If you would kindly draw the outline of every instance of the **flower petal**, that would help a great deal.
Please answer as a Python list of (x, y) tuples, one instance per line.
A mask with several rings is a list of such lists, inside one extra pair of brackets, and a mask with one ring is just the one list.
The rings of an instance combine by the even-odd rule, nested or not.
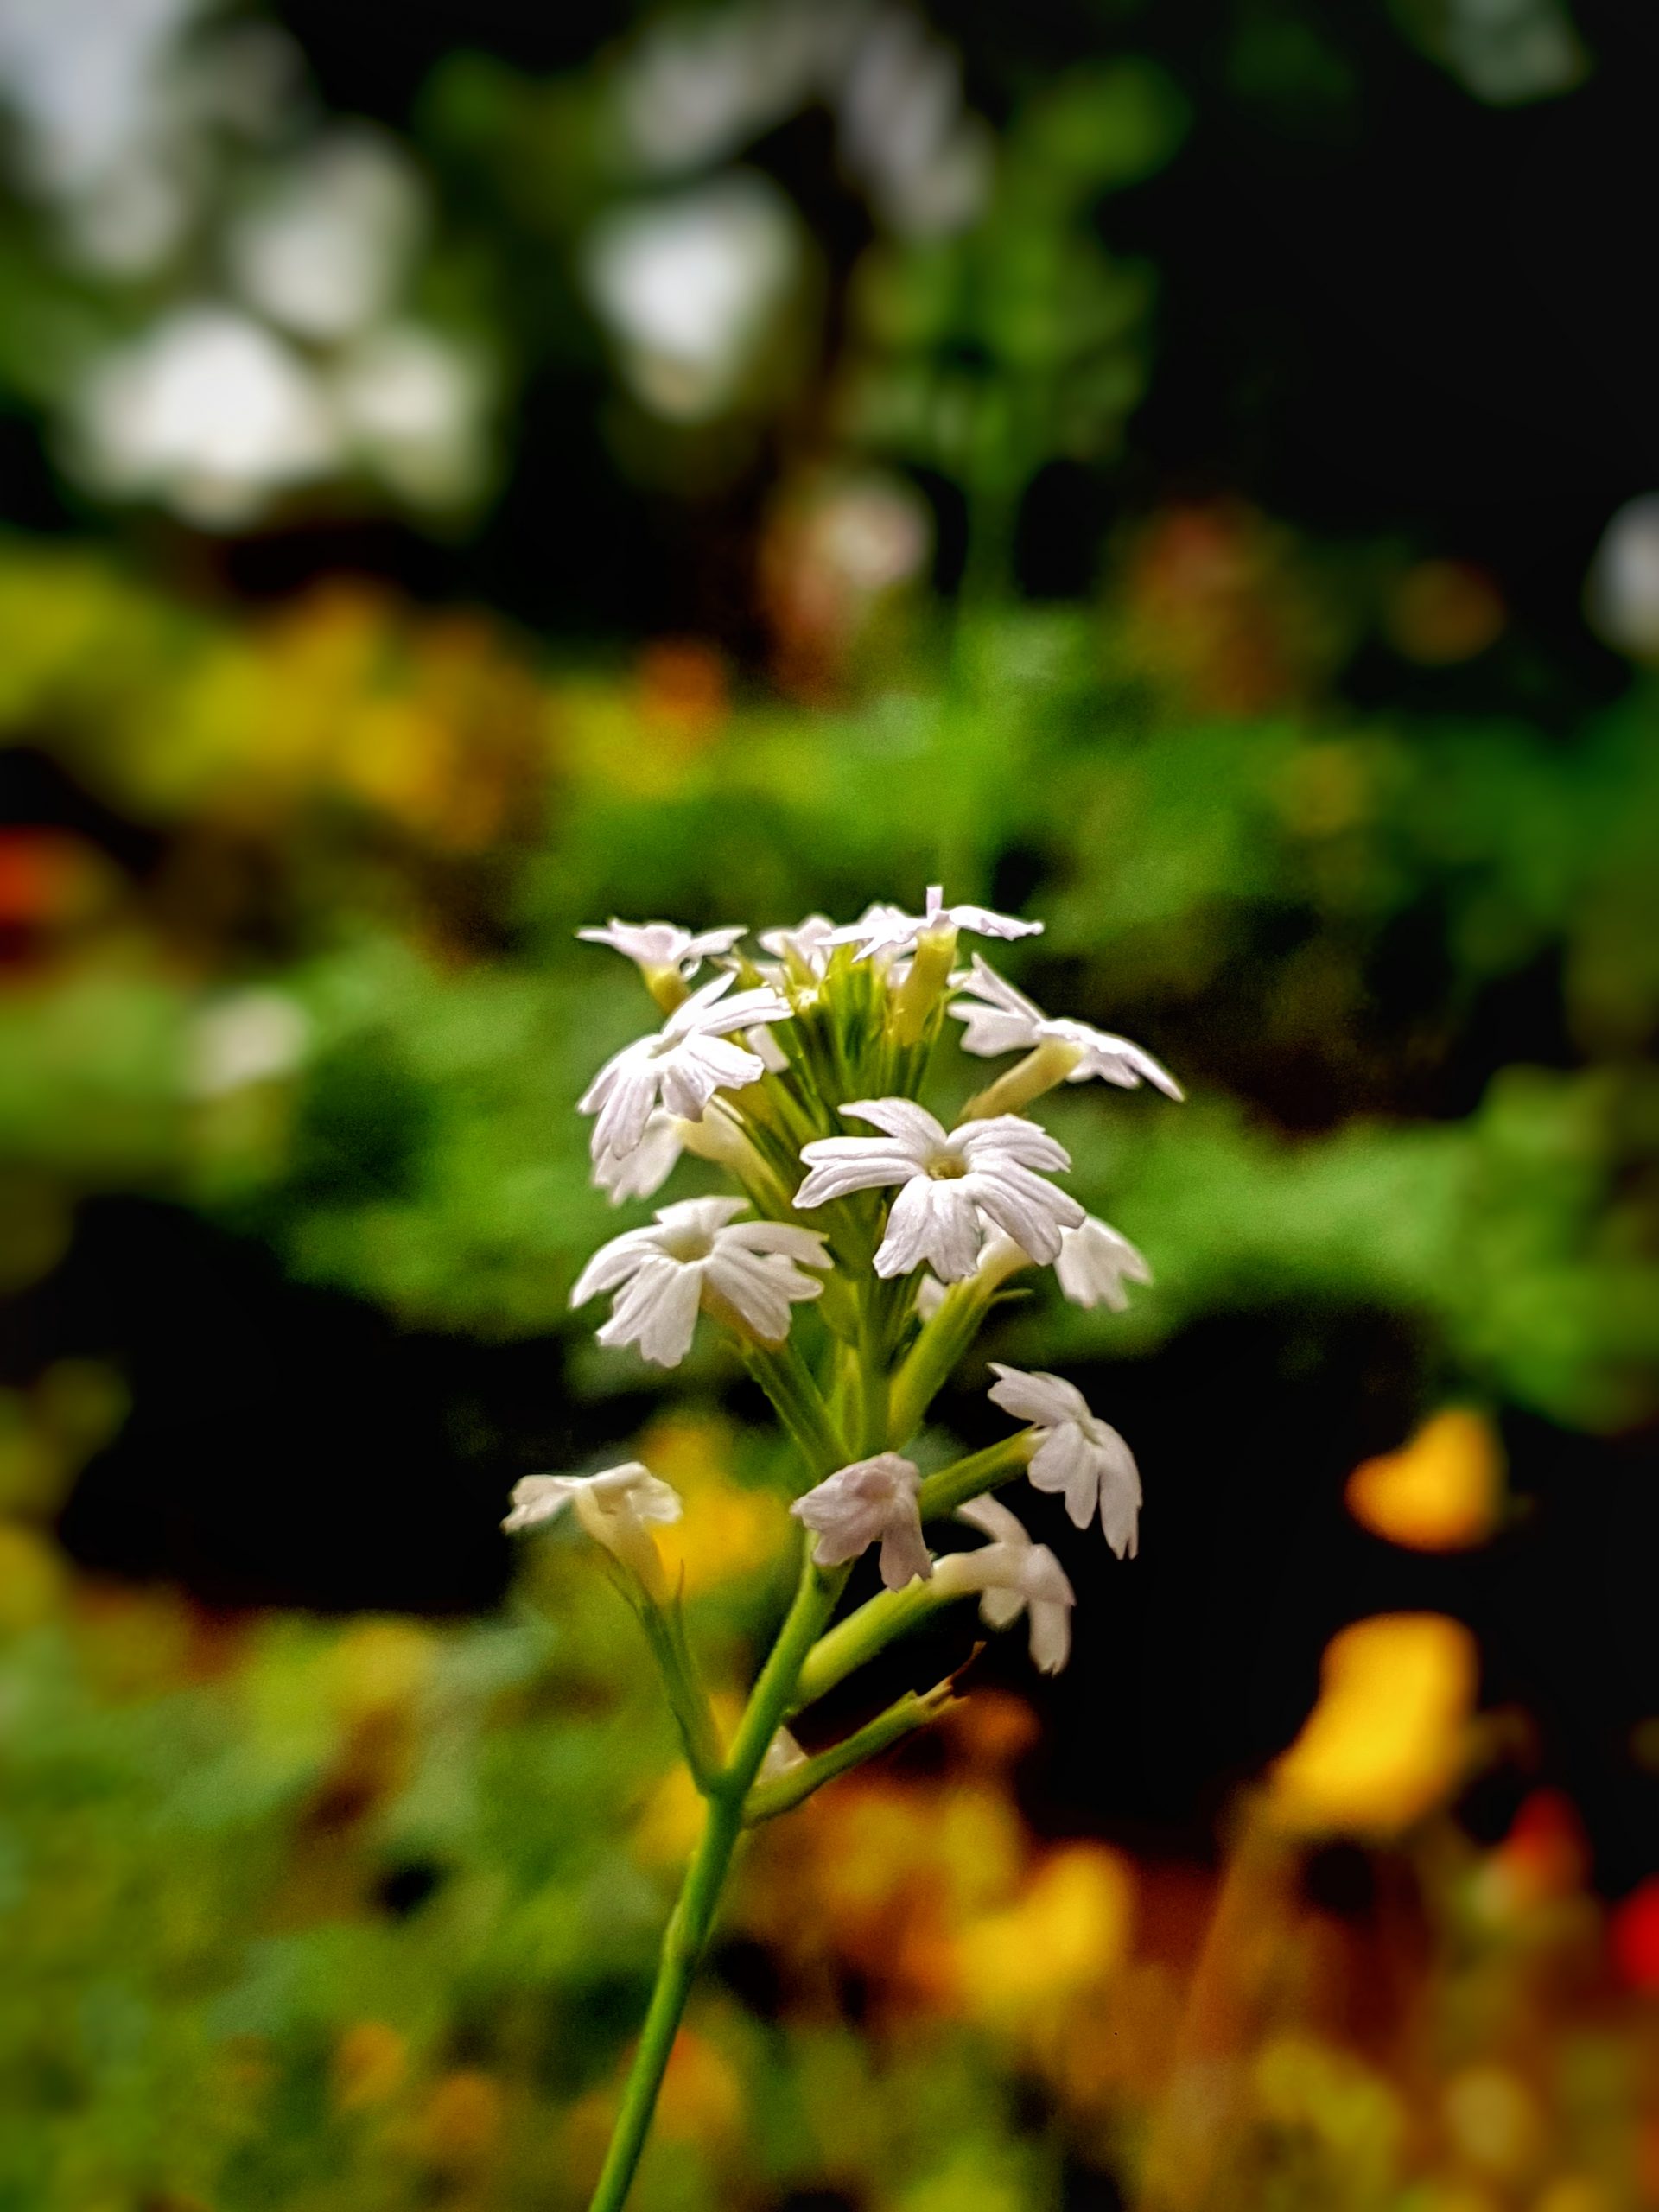
[(919, 1165), (950, 1144), (946, 1131), (934, 1116), (913, 1101), (900, 1096), (851, 1102), (842, 1104), (840, 1113), (869, 1122), (892, 1138)]
[(1011, 1414), (1040, 1426), (1052, 1426), (1093, 1418), (1087, 1402), (1076, 1386), (1059, 1376), (1043, 1370), (1024, 1371), (992, 1361), (989, 1366), (999, 1379), (988, 1392), (993, 1402)]
[(675, 1367), (683, 1359), (692, 1343), (700, 1302), (702, 1275), (702, 1264), (684, 1264), (663, 1257), (648, 1259), (616, 1300), (609, 1320), (595, 1332), (598, 1342), (611, 1348), (634, 1343), (644, 1359), (663, 1367)]
[(573, 1311), (589, 1301), (592, 1298), (626, 1281), (659, 1248), (657, 1230), (647, 1227), (629, 1231), (607, 1243), (590, 1260), (572, 1287), (569, 1301)]

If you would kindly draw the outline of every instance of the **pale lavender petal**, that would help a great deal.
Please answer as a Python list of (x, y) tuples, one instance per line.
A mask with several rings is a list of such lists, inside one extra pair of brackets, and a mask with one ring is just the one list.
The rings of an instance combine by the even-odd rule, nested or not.
[(862, 1190), (908, 1181), (917, 1174), (916, 1162), (880, 1139), (847, 1139), (818, 1140), (803, 1147), (802, 1157), (810, 1168), (792, 1202), (804, 1211)]
[(1030, 1605), (1029, 1653), (1034, 1665), (1044, 1675), (1056, 1675), (1068, 1664), (1071, 1643), (1071, 1606), (1068, 1604), (1035, 1600)]
[(1076, 1424), (1065, 1422), (1050, 1430), (1034, 1453), (1027, 1472), (1033, 1486), (1041, 1491), (1064, 1493), (1067, 1513), (1076, 1527), (1087, 1527), (1098, 1503), (1100, 1468), (1096, 1454)]
[(640, 1232), (648, 1236), (690, 1236), (710, 1239), (747, 1206), (747, 1200), (738, 1196), (712, 1196), (673, 1203), (658, 1211), (655, 1217), (660, 1230)]
[(1042, 922), (1025, 921), (969, 904), (957, 904), (944, 910), (944, 918), (958, 927), (977, 934), (1001, 939), (1012, 939), (1041, 933), (1044, 928)]
[[(593, 1131), (592, 1147), (595, 1158), (602, 1152), (622, 1154), (632, 1151), (639, 1144), (657, 1101), (658, 1084), (657, 1067), (635, 1046), (612, 1063)], [(594, 1097), (599, 1087), (597, 1082), (587, 1096)]]
[(752, 1251), (780, 1255), (804, 1267), (824, 1268), (833, 1264), (826, 1251), (824, 1233), (791, 1224), (758, 1220), (734, 1223), (723, 1241), (737, 1243)]
[(1028, 1543), (1027, 1531), (1016, 1515), (1004, 1503), (988, 1492), (971, 1500), (957, 1509), (956, 1517), (976, 1527), (997, 1543), (1018, 1546)]
[(678, 1365), (691, 1346), (699, 1307), (702, 1274), (702, 1266), (663, 1260), (648, 1261), (616, 1299), (609, 1321), (596, 1332), (597, 1341), (609, 1348), (635, 1343), (642, 1357), (662, 1367)]
[(988, 1166), (1007, 1160), (1031, 1170), (1052, 1173), (1068, 1171), (1072, 1165), (1069, 1152), (1038, 1124), (1019, 1116), (1005, 1115), (965, 1122), (954, 1134), (953, 1142), (974, 1166)]
[(966, 1179), (938, 1180), (918, 1175), (907, 1183), (892, 1205), (883, 1240), (874, 1258), (875, 1273), (885, 1279), (908, 1273), (926, 1259), (941, 1282), (961, 1281), (976, 1271), (980, 1243), (977, 1212)]
[(988, 1391), (993, 1402), (1009, 1412), (1041, 1427), (1092, 1419), (1086, 1399), (1075, 1386), (1061, 1377), (1043, 1370), (1024, 1371), (992, 1361), (991, 1370), (1000, 1379)]
[(791, 1321), (791, 1279), (805, 1286), (803, 1295), (820, 1295), (823, 1286), (816, 1280), (795, 1274), (786, 1262), (779, 1263), (729, 1246), (717, 1249), (705, 1265), (705, 1277), (711, 1289), (722, 1296), (756, 1334), (767, 1343), (779, 1344), (787, 1335)]
[(980, 1618), (985, 1625), (997, 1630), (1005, 1630), (1017, 1618), (1026, 1605), (1026, 1599), (1019, 1589), (1011, 1583), (994, 1585), (985, 1589), (981, 1599)]
[(582, 1306), (594, 1297), (627, 1281), (648, 1258), (659, 1251), (657, 1231), (652, 1228), (631, 1230), (603, 1245), (579, 1275), (570, 1293), (569, 1303), (573, 1309)]
[(532, 1475), (523, 1478), (516, 1483), (511, 1495), (512, 1510), (501, 1524), (505, 1531), (515, 1532), (550, 1520), (570, 1503), (575, 1493), (575, 1478)]
[(977, 1171), (963, 1181), (984, 1214), (1038, 1264), (1052, 1263), (1060, 1253), (1062, 1228), (1082, 1221), (1084, 1211), (1075, 1199), (1011, 1162), (997, 1170)]
[(868, 1122), (898, 1141), (918, 1165), (937, 1153), (949, 1147), (950, 1141), (939, 1121), (912, 1100), (898, 1097), (845, 1103), (840, 1109), (841, 1113)]
[(892, 1520), (884, 1531), (880, 1551), (880, 1570), (884, 1586), (890, 1590), (902, 1589), (915, 1579), (931, 1580), (934, 1567), (924, 1538), (912, 1497), (908, 1517)]
[(978, 1057), (994, 1057), (1031, 1047), (1038, 1039), (1037, 1024), (1027, 1016), (958, 1001), (948, 1007), (947, 1013), (964, 1024), (960, 1041), (963, 1050)]

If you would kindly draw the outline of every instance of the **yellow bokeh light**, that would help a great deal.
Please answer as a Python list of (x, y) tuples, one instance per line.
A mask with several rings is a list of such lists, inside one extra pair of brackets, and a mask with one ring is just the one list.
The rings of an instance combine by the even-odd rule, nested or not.
[(1500, 1522), (1503, 1497), (1503, 1464), (1500, 1443), (1489, 1421), (1470, 1408), (1452, 1408), (1436, 1413), (1401, 1449), (1363, 1461), (1350, 1476), (1344, 1496), (1349, 1511), (1363, 1528), (1404, 1548), (1427, 1553), (1470, 1549), (1488, 1541)]
[(1478, 1676), (1478, 1650), (1469, 1630), (1443, 1615), (1400, 1614), (1377, 1616), (1352, 1624), (1333, 1638), (1324, 1655), (1319, 1699), (1300, 1735), (1270, 1771), (1269, 1805), (1279, 1821), (1299, 1832), (1393, 1835), (1409, 1827), (1450, 1793), (1462, 1774)]

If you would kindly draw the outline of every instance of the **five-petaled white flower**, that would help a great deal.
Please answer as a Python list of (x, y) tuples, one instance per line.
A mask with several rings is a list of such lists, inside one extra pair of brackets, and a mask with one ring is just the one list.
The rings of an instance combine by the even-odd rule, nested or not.
[(980, 1255), (982, 1217), (1004, 1230), (1040, 1264), (1058, 1258), (1064, 1228), (1080, 1226), (1086, 1217), (1077, 1201), (1044, 1179), (1042, 1173), (1069, 1170), (1071, 1158), (1060, 1145), (1033, 1123), (1013, 1115), (969, 1122), (950, 1132), (912, 1100), (890, 1098), (846, 1103), (841, 1112), (871, 1123), (884, 1134), (877, 1138), (842, 1137), (815, 1141), (803, 1147), (801, 1157), (810, 1171), (796, 1194), (795, 1205), (809, 1209), (858, 1191), (899, 1184), (874, 1267), (883, 1278), (910, 1272), (925, 1260), (944, 1283), (963, 1280), (974, 1272)]
[(1058, 1559), (1047, 1547), (1033, 1542), (1018, 1517), (996, 1498), (986, 1494), (958, 1508), (957, 1517), (980, 1529), (993, 1541), (974, 1551), (948, 1554), (936, 1562), (934, 1587), (982, 1592), (981, 1618), (987, 1626), (998, 1630), (1011, 1625), (1023, 1609), (1028, 1611), (1031, 1659), (1041, 1673), (1055, 1674), (1066, 1665), (1071, 1648), (1071, 1612), (1075, 1602), (1072, 1588)]
[(1089, 1310), (1103, 1302), (1112, 1312), (1124, 1312), (1129, 1303), (1124, 1283), (1151, 1284), (1154, 1276), (1143, 1254), (1128, 1240), (1099, 1217), (1088, 1217), (1079, 1227), (1065, 1230), (1055, 1272), (1064, 1294), (1071, 1302)]
[(630, 924), (613, 917), (607, 925), (583, 927), (575, 932), (580, 940), (608, 945), (632, 961), (647, 977), (670, 972), (688, 982), (705, 959), (725, 954), (745, 933), (747, 925), (727, 926), (693, 934), (677, 925), (661, 922)]
[(1042, 932), (1044, 925), (1003, 915), (970, 903), (944, 906), (941, 886), (927, 887), (925, 914), (914, 917), (893, 906), (874, 905), (859, 921), (832, 931), (825, 941), (830, 944), (851, 943), (859, 945), (859, 960), (880, 952), (901, 953), (913, 950), (921, 936), (963, 931), (994, 938), (1011, 939)]
[(643, 1358), (666, 1368), (678, 1364), (690, 1347), (699, 1309), (709, 1305), (769, 1344), (781, 1342), (789, 1332), (791, 1304), (819, 1297), (823, 1285), (799, 1271), (802, 1267), (828, 1268), (822, 1234), (797, 1226), (764, 1220), (733, 1221), (747, 1207), (744, 1198), (728, 1197), (682, 1201), (658, 1211), (654, 1225), (625, 1233), (603, 1246), (583, 1270), (570, 1294), (574, 1307), (607, 1290), (616, 1292), (610, 1318), (596, 1332), (599, 1343), (611, 1348), (635, 1343)]
[(747, 988), (727, 996), (735, 978), (728, 971), (700, 988), (669, 1015), (659, 1033), (629, 1044), (604, 1065), (578, 1103), (578, 1111), (597, 1116), (591, 1145), (596, 1163), (604, 1153), (624, 1157), (639, 1147), (658, 1099), (670, 1112), (686, 1120), (697, 1121), (717, 1089), (743, 1087), (761, 1078), (765, 1067), (755, 1053), (732, 1041), (729, 1033), (792, 1017), (787, 1001), (768, 988)]
[(662, 1579), (650, 1531), (652, 1527), (673, 1524), (681, 1517), (682, 1502), (677, 1493), (640, 1463), (632, 1461), (588, 1477), (531, 1475), (519, 1479), (512, 1493), (512, 1509), (501, 1525), (511, 1533), (546, 1522), (571, 1505), (587, 1534), (633, 1570), (656, 1592)]
[(1077, 1020), (1050, 1017), (993, 970), (980, 955), (975, 954), (971, 975), (958, 987), (973, 996), (954, 1001), (948, 1011), (964, 1024), (962, 1043), (966, 1051), (984, 1058), (1050, 1044), (1072, 1048), (1077, 1057), (1064, 1079), (1073, 1084), (1096, 1077), (1123, 1088), (1136, 1088), (1144, 1079), (1178, 1102), (1185, 1096), (1176, 1081), (1154, 1057), (1130, 1041)]
[(934, 1567), (922, 1535), (917, 1499), (920, 1477), (914, 1465), (896, 1453), (886, 1452), (842, 1467), (792, 1503), (791, 1512), (818, 1536), (814, 1555), (817, 1566), (826, 1568), (849, 1561), (879, 1540), (880, 1575), (887, 1588), (898, 1590), (917, 1577), (930, 1579)]
[(1044, 1371), (1025, 1372), (992, 1361), (992, 1370), (999, 1378), (988, 1393), (995, 1403), (1041, 1431), (1041, 1440), (1028, 1465), (1029, 1480), (1038, 1491), (1063, 1493), (1068, 1515), (1077, 1527), (1085, 1527), (1096, 1510), (1109, 1545), (1119, 1558), (1135, 1554), (1141, 1490), (1134, 1456), (1121, 1434), (1093, 1414), (1081, 1391), (1063, 1378)]

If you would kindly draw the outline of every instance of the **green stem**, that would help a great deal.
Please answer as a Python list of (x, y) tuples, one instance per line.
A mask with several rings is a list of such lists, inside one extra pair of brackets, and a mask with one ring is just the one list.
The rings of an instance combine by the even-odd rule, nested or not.
[(944, 1517), (964, 1503), (1026, 1470), (1038, 1440), (1039, 1431), (1026, 1429), (923, 1479), (918, 1496), (918, 1513), (924, 1521)]
[(893, 1449), (902, 1450), (921, 1426), (930, 1405), (972, 1342), (997, 1286), (976, 1274), (952, 1286), (933, 1317), (926, 1322), (893, 1376), (889, 1400), (888, 1441)]
[(690, 1987), (709, 1939), (745, 1817), (746, 1802), (771, 1742), (785, 1716), (803, 1662), (835, 1608), (850, 1569), (821, 1571), (809, 1560), (804, 1565), (795, 1598), (751, 1696), (726, 1764), (709, 1796), (705, 1826), (664, 1936), (656, 1982), (589, 2212), (620, 2212), (635, 2174)]
[(717, 1785), (721, 1774), (721, 1750), (718, 1729), (704, 1683), (686, 1637), (681, 1600), (677, 1593), (669, 1605), (658, 1607), (648, 1596), (635, 1607), (658, 1664), (690, 1770), (699, 1790), (707, 1796)]
[(767, 1395), (806, 1464), (815, 1484), (849, 1463), (853, 1455), (848, 1450), (818, 1388), (791, 1336), (776, 1347), (750, 1343), (744, 1352), (749, 1370)]
[(955, 1700), (952, 1682), (948, 1679), (925, 1693), (907, 1692), (852, 1736), (800, 1764), (787, 1774), (752, 1791), (746, 1808), (746, 1821), (753, 1826), (792, 1808), (830, 1780), (868, 1761), (934, 1719)]
[(893, 1641), (918, 1627), (956, 1593), (936, 1593), (931, 1582), (918, 1578), (899, 1591), (883, 1591), (836, 1624), (814, 1646), (800, 1671), (791, 1709), (795, 1713), (813, 1703)]

